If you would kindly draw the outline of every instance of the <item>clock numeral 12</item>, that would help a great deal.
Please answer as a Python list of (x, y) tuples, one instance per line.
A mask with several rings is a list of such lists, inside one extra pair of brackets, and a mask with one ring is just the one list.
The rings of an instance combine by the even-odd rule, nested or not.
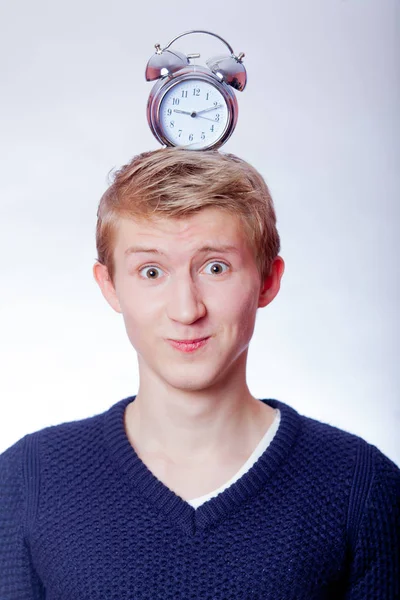
[(200, 88), (194, 88), (193, 91), (193, 96), (200, 96)]

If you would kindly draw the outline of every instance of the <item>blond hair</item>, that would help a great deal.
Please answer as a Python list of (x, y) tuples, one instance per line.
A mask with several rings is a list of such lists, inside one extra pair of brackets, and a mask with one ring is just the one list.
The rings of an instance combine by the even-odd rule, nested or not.
[(99, 262), (107, 267), (109, 276), (114, 281), (115, 267), (113, 257), (119, 218), (149, 219), (153, 217), (182, 218), (197, 212), (206, 207), (217, 207), (242, 218), (244, 227), (253, 251), (258, 270), (262, 279), (268, 275), (273, 261), (280, 251), (280, 240), (276, 225), (276, 216), (272, 199), (265, 181), (255, 168), (233, 154), (224, 154), (215, 150), (197, 151), (175, 148), (163, 148), (155, 151), (142, 153), (114, 173), (112, 183), (101, 198), (97, 212), (96, 243)]

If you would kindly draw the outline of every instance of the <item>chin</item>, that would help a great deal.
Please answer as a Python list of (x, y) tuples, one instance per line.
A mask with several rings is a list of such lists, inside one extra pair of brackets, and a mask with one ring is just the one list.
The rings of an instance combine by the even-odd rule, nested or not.
[(173, 377), (169, 376), (163, 378), (169, 386), (182, 391), (195, 392), (199, 392), (210, 388), (218, 382), (219, 378), (217, 373), (210, 373), (206, 374), (196, 373), (190, 374), (184, 373), (180, 375), (178, 374)]
[(200, 392), (204, 390), (208, 389), (213, 386), (214, 381), (202, 381), (198, 380), (182, 379), (183, 380), (168, 381), (168, 384), (172, 387), (178, 390), (190, 392)]

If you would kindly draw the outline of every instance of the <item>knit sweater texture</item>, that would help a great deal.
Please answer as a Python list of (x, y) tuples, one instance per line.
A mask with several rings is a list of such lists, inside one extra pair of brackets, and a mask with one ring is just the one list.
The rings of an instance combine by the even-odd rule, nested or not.
[(117, 403), (104, 413), (87, 419), (51, 427), (24, 437), (0, 456), (0, 600), (12, 600), (394, 600), (400, 598), (400, 470), (387, 456), (358, 436), (304, 416), (285, 403), (270, 399), (261, 401), (281, 411), (280, 425), (270, 444), (247, 472), (216, 496), (195, 509), (156, 478), (132, 448), (124, 430), (124, 411), (133, 396)]

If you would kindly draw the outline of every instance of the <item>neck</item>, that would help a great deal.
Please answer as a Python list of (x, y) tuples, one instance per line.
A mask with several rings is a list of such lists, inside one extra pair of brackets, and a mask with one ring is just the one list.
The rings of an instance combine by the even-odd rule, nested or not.
[(142, 378), (140, 388), (135, 400), (126, 410), (125, 423), (128, 437), (139, 455), (156, 457), (178, 465), (190, 464), (194, 466), (212, 458), (232, 457), (232, 452), (239, 458), (249, 456), (272, 422), (275, 411), (262, 403), (251, 395), (244, 377), (239, 378), (238, 373), (216, 387), (198, 391), (175, 389), (158, 380)]

